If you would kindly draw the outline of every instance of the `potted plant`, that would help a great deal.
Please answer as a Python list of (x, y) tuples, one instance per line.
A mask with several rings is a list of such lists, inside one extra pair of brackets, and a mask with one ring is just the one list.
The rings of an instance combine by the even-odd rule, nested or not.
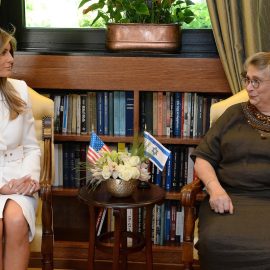
[(111, 50), (155, 50), (171, 52), (178, 50), (180, 45), (180, 27), (183, 22), (190, 23), (194, 18), (194, 14), (189, 7), (194, 3), (189, 0), (103, 0), (82, 0), (79, 5), (80, 8), (88, 3), (88, 7), (82, 12), (85, 14), (96, 10), (97, 14), (92, 24), (101, 18), (107, 23), (106, 44), (107, 48)]

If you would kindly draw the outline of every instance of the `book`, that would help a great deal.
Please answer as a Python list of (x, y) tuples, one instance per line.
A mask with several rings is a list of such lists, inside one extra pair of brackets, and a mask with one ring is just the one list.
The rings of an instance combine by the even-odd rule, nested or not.
[(72, 134), (76, 134), (77, 132), (77, 100), (79, 97), (79, 95), (77, 94), (73, 94), (72, 97), (72, 113), (71, 128), (71, 132)]
[(104, 96), (104, 135), (109, 135), (109, 93), (106, 91), (103, 92)]
[(96, 221), (96, 231), (98, 237), (100, 235), (104, 224), (107, 211), (107, 208), (100, 208), (98, 214)]
[(125, 123), (125, 128), (126, 136), (133, 136), (134, 126), (134, 99), (133, 92), (128, 91), (124, 93), (126, 94), (125, 95), (126, 103), (125, 102), (126, 108), (125, 112), (126, 116)]
[(120, 116), (118, 120), (119, 122), (119, 135), (121, 136), (125, 136), (126, 134), (126, 98), (125, 93), (124, 91), (120, 91), (119, 102), (119, 116)]
[(163, 112), (164, 114), (163, 109), (163, 92), (158, 92), (157, 95), (157, 134), (158, 136), (162, 136), (163, 134)]
[(67, 119), (68, 117), (67, 122), (67, 133), (70, 134), (72, 133), (72, 115), (73, 107), (72, 109), (73, 105), (73, 96), (72, 94), (68, 94), (68, 101), (69, 99), (68, 106), (68, 115)]
[(177, 92), (175, 92), (174, 95), (174, 115), (173, 132), (173, 136), (178, 137), (182, 136), (181, 135), (181, 118), (182, 112), (181, 114), (182, 108), (182, 100), (181, 93)]
[(68, 95), (65, 95), (63, 98), (64, 101), (63, 106), (63, 112), (62, 127), (62, 133), (66, 134), (67, 133), (67, 129), (68, 115), (69, 99)]
[(173, 181), (172, 172), (173, 174), (173, 158), (172, 147), (168, 147), (169, 150), (171, 150), (171, 152), (168, 158), (165, 167), (166, 165), (166, 169), (165, 184), (165, 189), (166, 191), (170, 191), (172, 189)]
[(104, 135), (104, 92), (99, 91), (96, 93), (97, 115), (97, 134), (100, 135)]
[(180, 201), (177, 202), (176, 215), (176, 231), (175, 236), (176, 238), (176, 242), (179, 243), (183, 242), (183, 238), (184, 224), (184, 211), (181, 205)]
[(76, 99), (76, 134), (80, 134), (81, 130), (81, 100), (79, 94)]
[(119, 136), (120, 134), (120, 109), (119, 111), (120, 103), (120, 91), (114, 91), (114, 134), (115, 136)]
[(153, 92), (145, 92), (144, 97), (145, 101), (145, 130), (146, 130), (152, 134), (153, 130)]
[(110, 90), (109, 95), (109, 100), (108, 104), (109, 108), (108, 110), (109, 118), (109, 135), (112, 136), (114, 135), (114, 99), (113, 101), (114, 97), (112, 90), (111, 92)]
[(88, 123), (87, 114), (87, 96), (86, 94), (82, 94), (81, 96), (80, 94), (81, 104), (81, 123), (80, 128), (81, 128), (80, 132), (82, 135), (86, 135), (87, 133), (87, 121)]

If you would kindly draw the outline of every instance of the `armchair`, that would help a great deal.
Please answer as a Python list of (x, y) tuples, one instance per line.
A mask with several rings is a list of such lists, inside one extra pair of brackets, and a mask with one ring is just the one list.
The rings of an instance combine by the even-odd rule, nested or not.
[[(184, 270), (192, 270), (193, 268), (194, 254), (197, 254), (194, 251), (194, 239), (195, 223), (198, 216), (198, 211), (200, 202), (207, 196), (203, 190), (203, 185), (198, 178), (193, 181), (193, 182), (183, 187), (181, 191), (181, 201), (184, 208), (184, 228), (183, 247), (182, 260), (184, 264)], [(248, 97), (246, 90), (243, 90), (238, 93), (220, 102), (216, 103), (211, 106), (210, 115), (210, 124), (211, 126), (226, 109), (234, 104), (247, 101)]]
[(53, 101), (37, 93), (33, 89), (29, 88), (29, 94), (31, 99), (37, 137), (40, 143), (41, 151), (41, 160), (40, 197), (36, 217), (36, 234), (31, 244), (30, 265), (34, 267), (40, 267), (40, 258), (42, 262), (42, 270), (49, 270), (53, 269), (53, 238), (52, 215), (52, 204), (51, 185), (53, 177), (53, 136), (52, 138), (53, 130), (52, 126), (54, 109)]

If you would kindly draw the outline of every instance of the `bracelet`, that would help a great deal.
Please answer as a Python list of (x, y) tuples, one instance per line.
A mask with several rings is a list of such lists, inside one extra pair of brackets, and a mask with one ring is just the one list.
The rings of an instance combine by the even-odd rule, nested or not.
[(214, 181), (216, 180), (213, 179), (211, 180), (209, 180), (205, 185), (206, 189), (207, 189), (209, 184)]

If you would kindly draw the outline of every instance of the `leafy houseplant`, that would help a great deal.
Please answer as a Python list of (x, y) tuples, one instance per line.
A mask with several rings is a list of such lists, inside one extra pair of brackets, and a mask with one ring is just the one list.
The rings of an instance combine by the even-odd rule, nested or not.
[(177, 23), (181, 25), (184, 22), (188, 24), (194, 19), (194, 14), (189, 7), (194, 4), (191, 0), (98, 0), (97, 2), (92, 0), (82, 0), (79, 5), (80, 8), (86, 4), (90, 5), (82, 12), (86, 14), (89, 12), (97, 11), (97, 15), (91, 24), (94, 24), (99, 18), (103, 18), (106, 23), (149, 23), (160, 24)]
[(194, 14), (189, 7), (194, 3), (189, 0), (94, 0), (82, 0), (79, 6), (90, 5), (82, 12), (85, 14), (96, 10), (97, 14), (92, 23), (93, 24), (101, 18), (107, 23), (106, 41), (106, 45), (109, 50), (117, 51), (122, 50), (130, 50), (157, 51), (173, 52), (179, 50), (180, 46), (180, 27), (183, 22), (190, 23), (194, 18)]

